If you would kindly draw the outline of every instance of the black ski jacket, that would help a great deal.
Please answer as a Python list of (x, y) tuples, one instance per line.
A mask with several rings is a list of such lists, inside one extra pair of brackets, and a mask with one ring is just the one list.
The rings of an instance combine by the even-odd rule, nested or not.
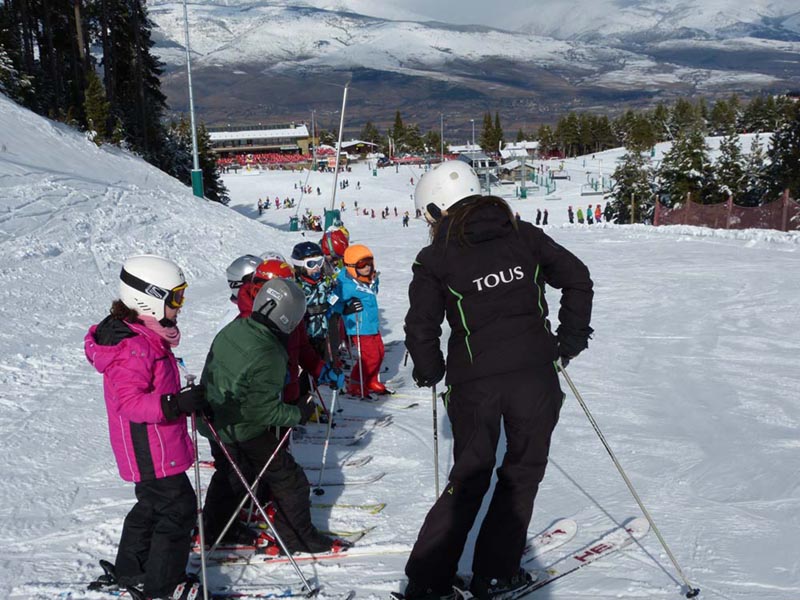
[(559, 355), (557, 338), (550, 330), (544, 283), (562, 290), (558, 336), (569, 341), (572, 356), (587, 346), (589, 336), (593, 288), (588, 269), (578, 258), (529, 222), (519, 221), (516, 232), (506, 211), (498, 206), (487, 206), (474, 213), (464, 229), (470, 245), (460, 245), (453, 235), (447, 240), (448, 222), (443, 222), (433, 243), (420, 251), (413, 266), (413, 278), (409, 288), (410, 307), (405, 319), (406, 345), (414, 363), (415, 371), (423, 377), (434, 378), (444, 362), (440, 348), (441, 324), (446, 315), (451, 330), (448, 346), (446, 383), (450, 385), (488, 376), (521, 370), (555, 361)]

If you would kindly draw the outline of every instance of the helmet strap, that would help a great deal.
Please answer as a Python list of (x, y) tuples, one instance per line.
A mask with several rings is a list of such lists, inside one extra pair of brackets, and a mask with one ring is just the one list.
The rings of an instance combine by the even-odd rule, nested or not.
[(433, 203), (429, 203), (426, 207), (427, 212), (434, 221), (438, 221), (442, 217), (443, 213), (441, 209), (437, 205)]

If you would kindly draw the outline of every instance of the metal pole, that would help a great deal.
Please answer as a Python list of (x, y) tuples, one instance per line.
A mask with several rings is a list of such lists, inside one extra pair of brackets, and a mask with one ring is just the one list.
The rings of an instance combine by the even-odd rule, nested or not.
[(330, 208), (332, 212), (335, 208), (335, 202), (337, 189), (339, 169), (339, 161), (343, 136), (343, 130), (347, 95), (350, 82), (349, 80), (344, 87), (339, 129), (338, 142), (336, 152), (336, 162), (334, 176), (334, 182)]
[(435, 487), (437, 500), (440, 494), (439, 475), (438, 435), (438, 426), (437, 399), (436, 386), (435, 383), (432, 387), (432, 403), (433, 425), (434, 460)]
[(205, 537), (203, 517), (203, 507), (200, 493), (201, 487), (200, 478), (199, 455), (197, 436), (196, 418), (196, 414), (192, 412), (191, 417), (192, 440), (194, 448), (195, 460), (194, 468), (195, 474), (195, 485), (197, 501), (197, 518), (199, 535), (201, 562), (201, 574), (203, 586), (203, 596), (204, 600), (208, 600), (208, 590), (206, 568)]
[[(236, 509), (208, 552), (213, 553), (221, 543), (223, 538), (238, 517), (240, 512), (250, 497), (245, 494)], [(291, 428), (289, 428), (282, 438), (271, 456), (266, 462), (262, 469), (253, 482), (251, 486), (253, 489), (257, 489), (258, 484), (279, 451), (289, 437), (291, 432)], [(259, 504), (256, 500), (255, 504)]]
[(360, 320), (358, 312), (356, 313), (356, 327), (357, 347), (359, 366), (360, 385), (361, 395), (361, 399), (365, 398), (364, 397), (364, 384), (363, 363), (361, 350), (360, 329)]
[(183, 0), (183, 5), (185, 32), (185, 41), (186, 53), (187, 75), (189, 98), (190, 121), (192, 136), (193, 168), (191, 174), (192, 187), (194, 195), (201, 198), (204, 198), (203, 178), (199, 163), (198, 145), (195, 118), (191, 69), (190, 47), (189, 34), (187, 2)]
[(444, 162), (444, 136), (443, 117), (443, 113), (440, 113), (440, 135), (441, 157), (441, 162)]
[(312, 588), (310, 584), (303, 574), (295, 560), (282, 540), (276, 529), (271, 523), (265, 510), (259, 503), (254, 491), (248, 484), (246, 479), (228, 451), (210, 420), (204, 417), (204, 419), (216, 443), (219, 445), (236, 474), (243, 485), (248, 495), (255, 503), (268, 528), (272, 531), (276, 541), (284, 552), (307, 590), (309, 596), (317, 595), (319, 588)]
[(318, 480), (318, 484), (314, 491), (314, 495), (323, 495), (324, 491), (322, 487), (323, 476), (326, 462), (327, 453), (329, 446), (329, 441), (333, 424), (333, 412), (335, 409), (336, 401), (338, 393), (338, 389), (334, 389), (331, 402), (331, 412), (329, 412), (325, 442), (323, 449), (321, 466)]
[(559, 363), (559, 368), (572, 392), (575, 396), (590, 422), (592, 426), (627, 486), (632, 495), (650, 524), (650, 525), (678, 573), (683, 580), (687, 588), (686, 597), (691, 598), (696, 597), (699, 593), (701, 589), (693, 587), (685, 575), (660, 532), (649, 512), (643, 503), (630, 480), (607, 442), (599, 427), (570, 377), (567, 373), (565, 367)]
[(315, 112), (313, 109), (311, 112), (312, 142), (312, 170), (316, 170), (317, 165), (316, 154), (316, 147), (317, 145), (315, 127)]
[(472, 139), (471, 150), (474, 151), (475, 143), (475, 120), (471, 118), (472, 130)]

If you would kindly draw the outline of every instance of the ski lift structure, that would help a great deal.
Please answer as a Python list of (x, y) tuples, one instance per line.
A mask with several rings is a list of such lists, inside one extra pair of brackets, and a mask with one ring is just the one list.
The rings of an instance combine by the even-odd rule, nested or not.
[(580, 196), (604, 196), (612, 191), (612, 187), (611, 180), (606, 178), (603, 174), (602, 167), (602, 160), (599, 163), (599, 168), (597, 173), (590, 171), (586, 172), (587, 182), (581, 185)]

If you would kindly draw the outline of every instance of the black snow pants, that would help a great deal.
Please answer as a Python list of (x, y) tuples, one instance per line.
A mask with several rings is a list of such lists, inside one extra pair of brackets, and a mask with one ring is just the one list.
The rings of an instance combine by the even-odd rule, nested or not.
[(552, 431), (555, 427), (564, 397), (553, 364), (527, 370), (493, 376), (452, 386), (445, 398), (454, 438), (454, 464), (444, 491), (427, 515), (405, 569), (410, 582), (439, 593), (448, 593), (468, 536), (489, 486), (495, 462), (502, 418), (507, 444), (494, 493), (477, 539), (473, 560), (473, 574), (489, 578), (511, 577), (518, 572), (538, 487), (545, 473)]
[(160, 597), (172, 592), (177, 584), (186, 579), (186, 568), (191, 546), (191, 533), (194, 526), (197, 507), (195, 494), (186, 473), (137, 483), (135, 487), (137, 502), (128, 514), (125, 519), (115, 564), (117, 579), (124, 585), (144, 584), (144, 592), (147, 597)]
[[(310, 485), (304, 473), (284, 444), (261, 479), (258, 497), (262, 497), (263, 485), (267, 486), (277, 512), (274, 523), (279, 535), (291, 552), (304, 551), (304, 542), (313, 536), (314, 529), (311, 522), (310, 507)], [(203, 512), (207, 539), (213, 544), (246, 492), (244, 487), (219, 446), (211, 440), (211, 447), (216, 469), (207, 490)], [(273, 453), (280, 440), (271, 428), (252, 440), (226, 444), (226, 448), (249, 483), (253, 482)]]

